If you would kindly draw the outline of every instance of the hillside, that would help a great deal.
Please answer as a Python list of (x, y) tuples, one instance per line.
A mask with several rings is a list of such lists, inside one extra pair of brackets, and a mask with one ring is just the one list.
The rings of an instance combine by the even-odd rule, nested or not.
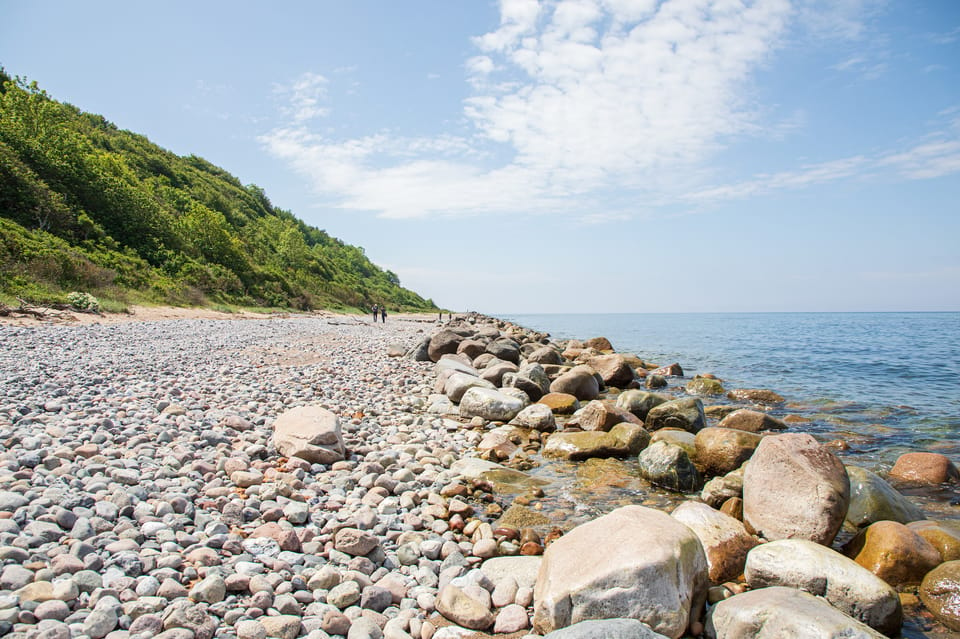
[(348, 245), (297, 219), (292, 213), (273, 206), (261, 187), (243, 184), (229, 173), (197, 156), (180, 157), (156, 145), (143, 136), (119, 129), (102, 117), (54, 100), (34, 84), (12, 78), (0, 70), (0, 297), (21, 297), (34, 302), (64, 302), (69, 291), (80, 291), (120, 303), (146, 302), (182, 305), (222, 304), (303, 309), (367, 307), (379, 302), (394, 310), (433, 310), (433, 302), (401, 287), (396, 275), (373, 264), (359, 247)]

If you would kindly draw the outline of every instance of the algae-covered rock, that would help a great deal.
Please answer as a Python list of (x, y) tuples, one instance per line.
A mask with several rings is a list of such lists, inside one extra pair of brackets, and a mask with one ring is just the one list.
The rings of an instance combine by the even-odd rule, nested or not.
[(706, 419), (701, 400), (697, 398), (683, 398), (681, 399), (673, 400), (660, 404), (649, 410), (643, 423), (649, 432), (665, 428), (675, 428), (695, 433), (706, 426)]
[(889, 520), (905, 524), (926, 518), (922, 511), (879, 476), (863, 468), (847, 465), (846, 469), (850, 482), (851, 496), (846, 518), (846, 522), (858, 528), (862, 528), (878, 521)]
[(656, 485), (677, 492), (692, 492), (700, 490), (702, 486), (702, 477), (683, 449), (679, 447), (659, 440), (642, 451), (638, 457), (640, 476)]
[(724, 394), (725, 390), (721, 381), (716, 379), (703, 377), (696, 377), (687, 383), (685, 389), (689, 394), (709, 396), (719, 396)]

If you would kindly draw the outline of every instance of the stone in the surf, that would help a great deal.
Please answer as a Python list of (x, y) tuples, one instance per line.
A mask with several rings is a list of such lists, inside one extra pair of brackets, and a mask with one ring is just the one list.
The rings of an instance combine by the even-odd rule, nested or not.
[(574, 396), (580, 401), (589, 401), (597, 398), (600, 390), (600, 384), (593, 369), (585, 365), (578, 365), (556, 378), (551, 384), (549, 389), (551, 393), (566, 393)]
[(280, 454), (289, 457), (297, 457), (313, 463), (330, 464), (343, 459), (345, 455), (344, 443), (339, 419), (334, 413), (319, 406), (299, 406), (287, 411), (277, 418), (273, 426), (273, 437), (274, 445)]
[(585, 405), (579, 415), (579, 425), (583, 430), (596, 431), (608, 431), (617, 424), (624, 422), (642, 425), (643, 421), (628, 411), (617, 407), (614, 401), (608, 400), (594, 400)]
[(957, 468), (950, 459), (940, 453), (918, 452), (904, 454), (899, 457), (889, 473), (889, 478), (908, 483), (931, 485), (960, 481), (960, 475)]
[(707, 475), (723, 475), (738, 468), (751, 457), (762, 439), (761, 435), (739, 430), (715, 427), (708, 427), (699, 431), (695, 436), (696, 458), (699, 465)]
[(608, 338), (602, 336), (598, 336), (586, 340), (584, 343), (584, 348), (592, 348), (601, 351), (613, 351), (614, 349)]
[(538, 399), (538, 403), (548, 406), (554, 414), (563, 415), (571, 415), (581, 408), (579, 402), (575, 396), (567, 393), (559, 393), (551, 392)]
[(699, 538), (704, 549), (708, 564), (708, 574), (711, 582), (717, 584), (736, 579), (743, 571), (747, 555), (759, 542), (755, 537), (749, 534), (741, 522), (703, 503), (694, 501), (685, 501), (672, 511), (671, 516), (689, 527)]
[(513, 442), (515, 430), (512, 426), (502, 426), (486, 432), (481, 440), (476, 447), (479, 454), (486, 459), (496, 459), (501, 461), (510, 459), (519, 449), (518, 445)]
[(729, 398), (736, 401), (742, 401), (762, 405), (774, 405), (783, 403), (785, 401), (783, 397), (771, 390), (767, 389), (733, 389), (728, 394)]
[(938, 621), (952, 630), (960, 632), (960, 560), (946, 562), (930, 571), (924, 578), (920, 586), (919, 595), (921, 600), (926, 608), (931, 611)]
[(832, 605), (846, 614), (889, 636), (899, 634), (902, 621), (902, 609), (897, 591), (890, 585), (857, 563), (828, 547), (803, 539), (787, 539), (770, 542), (752, 549), (746, 557), (744, 576), (752, 589), (782, 586), (799, 589), (824, 598)]
[(826, 545), (831, 543), (842, 525), (849, 505), (850, 485), (844, 466), (837, 457), (806, 433), (768, 435), (760, 443), (746, 467), (743, 480), (743, 498), (744, 520), (748, 527), (769, 540), (792, 538), (808, 539)]
[(522, 400), (500, 391), (487, 388), (470, 388), (462, 397), (460, 403), (460, 416), (467, 419), (477, 416), (490, 421), (508, 421), (514, 418), (525, 406)]
[(535, 403), (522, 409), (510, 423), (519, 427), (536, 430), (542, 432), (552, 432), (556, 430), (556, 419), (550, 407), (542, 403)]
[(668, 387), (668, 382), (664, 376), (650, 372), (645, 379), (644, 386), (649, 389), (656, 389)]
[(451, 401), (458, 403), (469, 388), (482, 388), (495, 389), (494, 384), (479, 377), (460, 372), (456, 372), (448, 376), (445, 382), (443, 391)]
[(893, 586), (920, 583), (927, 573), (942, 562), (941, 556), (935, 547), (905, 525), (891, 521), (881, 521), (871, 525), (863, 530), (844, 546), (844, 552), (860, 565)]
[(912, 503), (888, 483), (877, 475), (866, 469), (847, 465), (846, 470), (850, 481), (851, 495), (846, 520), (852, 526), (862, 528), (878, 521), (888, 520), (906, 524), (911, 522), (925, 519), (925, 515)]
[(684, 374), (683, 370), (679, 363), (674, 363), (669, 365), (656, 368), (650, 372), (650, 375), (666, 377), (674, 376), (677, 377), (682, 377)]
[(595, 639), (599, 638), (608, 639), (667, 639), (665, 636), (652, 630), (645, 624), (635, 619), (624, 619), (603, 619), (583, 621), (554, 631), (544, 635), (542, 639)]
[(774, 586), (746, 592), (721, 601), (711, 608), (707, 618), (706, 633), (708, 637), (735, 637), (739, 639), (761, 639), (779, 637), (814, 637), (854, 639), (884, 639), (884, 635), (835, 608), (824, 599), (793, 588)]
[(695, 433), (706, 426), (706, 419), (703, 408), (703, 404), (699, 398), (683, 398), (665, 402), (650, 409), (644, 421), (645, 426), (650, 432), (664, 428), (675, 428)]
[(645, 448), (638, 457), (640, 476), (654, 484), (672, 491), (688, 493), (700, 490), (703, 482), (700, 473), (682, 448), (662, 441), (658, 441)]
[(635, 376), (633, 368), (628, 364), (623, 356), (618, 354), (611, 354), (592, 357), (587, 360), (587, 364), (597, 372), (603, 380), (605, 385), (617, 388), (623, 388), (633, 382)]
[(716, 396), (723, 395), (725, 390), (720, 380), (712, 378), (697, 376), (686, 384), (685, 389), (687, 393), (695, 395)]
[(718, 424), (718, 427), (738, 430), (755, 433), (763, 431), (780, 430), (784, 430), (788, 427), (784, 422), (763, 412), (747, 409), (738, 409), (723, 417)]
[(610, 432), (600, 431), (562, 432), (555, 433), (549, 437), (543, 450), (543, 455), (577, 461), (591, 458), (620, 457), (639, 453), (649, 441), (649, 435), (640, 425), (624, 423), (616, 425)]
[(707, 580), (707, 562), (700, 542), (690, 529), (662, 512), (641, 506), (626, 506), (574, 529), (551, 544), (544, 554), (535, 591), (534, 627), (541, 635), (588, 619), (631, 618), (644, 622), (654, 630), (669, 637), (678, 638), (699, 618), (706, 598)]
[(443, 330), (431, 336), (428, 346), (428, 354), (431, 360), (435, 362), (439, 361), (442, 355), (449, 354), (455, 354), (459, 345), (465, 337), (450, 330)]
[(643, 421), (651, 409), (656, 406), (669, 401), (669, 398), (660, 394), (634, 389), (630, 389), (623, 392), (616, 397), (616, 406), (630, 412)]
[(922, 520), (924, 521), (914, 521), (907, 524), (908, 528), (922, 537), (939, 551), (943, 561), (951, 561), (960, 560), (960, 522), (948, 521)]
[(650, 443), (661, 441), (678, 446), (683, 449), (691, 460), (695, 460), (696, 454), (695, 435), (684, 430), (668, 429), (661, 429), (652, 433)]

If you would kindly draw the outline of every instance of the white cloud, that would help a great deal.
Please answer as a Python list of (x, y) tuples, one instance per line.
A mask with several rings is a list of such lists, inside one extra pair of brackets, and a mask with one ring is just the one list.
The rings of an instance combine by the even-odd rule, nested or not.
[(314, 118), (328, 115), (329, 109), (320, 104), (327, 99), (326, 87), (329, 81), (324, 76), (310, 72), (306, 72), (289, 85), (275, 85), (275, 93), (287, 98), (289, 103), (286, 112), (295, 123), (302, 123)]

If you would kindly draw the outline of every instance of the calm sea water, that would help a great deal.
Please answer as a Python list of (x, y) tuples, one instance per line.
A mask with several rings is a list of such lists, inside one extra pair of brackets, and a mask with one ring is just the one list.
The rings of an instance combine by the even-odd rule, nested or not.
[(960, 313), (720, 313), (716, 314), (624, 314), (510, 315), (502, 318), (550, 334), (555, 339), (607, 336), (618, 352), (632, 352), (645, 359), (664, 364), (679, 362), (688, 378), (699, 373), (712, 373), (724, 380), (725, 387), (771, 388), (785, 397), (788, 403), (773, 412), (780, 416), (793, 415), (810, 421), (794, 428), (846, 439), (852, 447), (848, 455), (874, 470), (887, 470), (899, 454), (911, 450), (934, 450), (960, 460)]

